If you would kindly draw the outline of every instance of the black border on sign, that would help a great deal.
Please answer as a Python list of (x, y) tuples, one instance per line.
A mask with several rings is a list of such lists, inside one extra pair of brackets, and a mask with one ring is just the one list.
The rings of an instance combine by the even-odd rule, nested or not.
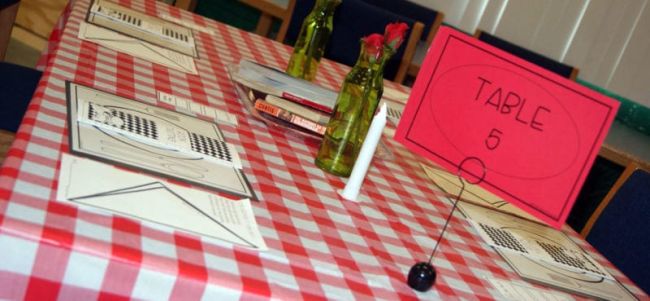
[[(549, 82), (551, 82), (585, 98), (590, 100), (599, 105), (604, 106), (607, 110), (607, 120), (612, 115), (613, 107), (597, 99), (583, 93), (573, 88), (546, 76), (526, 66), (483, 48), (477, 45), (471, 43), (450, 33), (445, 42), (431, 74), (427, 74), (429, 77), (426, 87), (420, 99), (417, 99), (418, 103), (416, 112), (410, 120), (404, 138), (408, 141), (416, 145), (422, 150), (432, 155), (441, 159), (454, 167), (459, 168), (459, 166), (450, 160), (425, 147), (416, 140), (409, 137), (414, 123), (419, 113), (425, 97), (429, 92), (434, 77), (441, 61), (449, 47), (451, 40), (463, 43), (467, 46), (475, 48), (479, 50), (528, 72), (530, 74), (534, 74)], [(591, 158), (598, 149), (597, 141), (592, 141), (589, 154), (583, 162), (580, 171), (573, 184), (571, 189), (565, 199), (561, 210), (557, 216), (552, 216), (539, 209), (535, 204), (531, 204), (523, 199), (509, 192), (504, 188), (498, 186), (485, 180), (483, 182), (503, 193), (534, 209), (545, 216), (557, 222), (567, 208), (570, 196), (574, 194), (578, 188), (578, 181), (586, 171), (588, 163), (588, 158)], [(607, 128), (606, 123), (602, 123), (599, 130), (597, 137), (601, 137), (603, 133)]]

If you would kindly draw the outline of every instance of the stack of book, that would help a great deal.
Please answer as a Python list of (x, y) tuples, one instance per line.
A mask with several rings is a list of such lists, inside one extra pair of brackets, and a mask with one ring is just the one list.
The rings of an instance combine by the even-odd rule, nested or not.
[(241, 60), (238, 66), (230, 66), (230, 75), (235, 84), (238, 93), (253, 115), (261, 118), (267, 123), (271, 122), (286, 128), (319, 137), (324, 135), (328, 122), (337, 98), (336, 92), (319, 86), (307, 81), (294, 78), (281, 71), (274, 69), (246, 60)]

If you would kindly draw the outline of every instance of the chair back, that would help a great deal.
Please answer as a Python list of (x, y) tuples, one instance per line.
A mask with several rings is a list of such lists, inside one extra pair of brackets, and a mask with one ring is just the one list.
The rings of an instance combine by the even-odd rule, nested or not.
[[(423, 25), (419, 22), (372, 5), (360, 0), (345, 0), (337, 7), (334, 17), (334, 27), (325, 51), (325, 57), (352, 67), (358, 58), (361, 38), (374, 33), (384, 33), (385, 26), (393, 22), (403, 22), (409, 25), (409, 30), (406, 34), (407, 39), (397, 52), (386, 65), (384, 72), (384, 78), (395, 79), (400, 69), (406, 70), (414, 52), (415, 45), (422, 35)], [(314, 5), (314, 0), (297, 1), (287, 35), (287, 40), (294, 44), (303, 21)], [(412, 48), (408, 54), (409, 45)]]
[(548, 70), (559, 75), (574, 81), (577, 79), (578, 69), (574, 67), (557, 61), (517, 45), (495, 36), (480, 30), (477, 30), (474, 36), (480, 40), (516, 56)]
[(443, 21), (444, 17), (443, 13), (417, 4), (406, 0), (362, 0), (368, 3), (403, 16), (407, 16), (424, 24), (423, 32), (420, 39), (413, 49), (413, 55), (409, 62), (409, 66), (402, 72), (398, 72), (395, 81), (402, 82), (407, 74), (416, 78), (425, 55), (431, 43)]
[(429, 46), (442, 22), (444, 17), (443, 13), (420, 5), (406, 0), (362, 0), (365, 2), (385, 10), (388, 10), (397, 14), (411, 18), (424, 24), (424, 28), (421, 37), (421, 41), (425, 42), (426, 46)]
[(593, 246), (620, 270), (646, 292), (650, 292), (650, 258), (648, 250), (650, 246), (650, 228), (647, 224), (650, 220), (650, 172), (638, 168), (636, 164), (630, 164), (594, 213), (581, 233), (586, 239)]
[(280, 26), (274, 40), (281, 42), (284, 41), (286, 33), (289, 27), (296, 1), (297, 0), (239, 0), (240, 2), (257, 9), (262, 13), (256, 27), (255, 32), (266, 37), (270, 32), (273, 18), (276, 18), (280, 20)]
[(9, 132), (16, 132), (20, 124), (30, 102), (33, 94), (41, 77), (42, 73), (38, 70), (9, 63), (4, 62), (0, 62), (0, 129)]

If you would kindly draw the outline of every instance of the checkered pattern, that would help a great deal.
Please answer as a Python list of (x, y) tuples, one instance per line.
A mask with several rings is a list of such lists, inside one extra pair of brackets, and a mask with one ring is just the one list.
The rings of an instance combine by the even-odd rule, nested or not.
[(194, 133), (190, 133), (190, 144), (191, 150), (196, 152), (229, 162), (233, 161), (231, 153), (230, 153), (226, 142), (217, 140), (215, 139)]
[(111, 114), (115, 117), (117, 117), (122, 120), (122, 124), (120, 125), (120, 129), (139, 135), (152, 139), (158, 139), (158, 134), (157, 127), (156, 123), (150, 120), (123, 111), (119, 111), (112, 109)]
[[(111, 109), (107, 111), (100, 106), (99, 108), (94, 103), (88, 102), (88, 114), (87, 119), (98, 123), (103, 126), (109, 126), (115, 128), (150, 139), (157, 140), (159, 136), (157, 124), (153, 121), (143, 117), (131, 114), (131, 113), (115, 109)], [(105, 116), (101, 116), (102, 112), (109, 113), (112, 118), (105, 119)], [(117, 123), (115, 122), (115, 118), (120, 121)]]
[[(494, 251), (487, 247), (459, 214), (455, 214), (434, 261), (438, 271), (436, 288), (426, 293), (416, 293), (405, 284), (405, 276), (412, 264), (427, 259), (451, 206), (426, 178), (415, 156), (389, 139), (384, 139), (386, 154), (374, 160), (362, 189), (360, 203), (342, 201), (335, 191), (344, 187), (344, 179), (324, 173), (313, 164), (318, 145), (315, 141), (269, 128), (263, 123), (251, 118), (237, 100), (225, 67), (244, 58), (279, 68), (286, 66), (291, 47), (152, 1), (120, 0), (122, 4), (152, 15), (164, 14), (213, 29), (214, 34), (195, 32), (200, 57), (197, 61), (198, 76), (180, 72), (76, 39), (77, 31), (89, 5), (89, 0), (72, 1), (55, 32), (41, 63), (46, 69), (0, 174), (0, 299), (73, 300), (126, 297), (131, 298), (192, 300), (265, 299), (270, 298), (296, 300), (341, 299), (497, 299), (499, 295), (486, 279), (495, 278), (523, 282)], [(155, 102), (157, 90), (235, 114), (239, 120), (239, 126), (220, 125), (226, 140), (236, 146), (251, 185), (261, 200), (253, 204), (255, 215), (270, 251), (262, 253), (218, 241), (177, 232), (157, 225), (55, 201), (60, 153), (68, 151), (66, 119), (65, 84), (69, 80), (130, 98)], [(349, 68), (325, 60), (320, 67), (317, 83), (336, 89)], [(614, 274), (637, 295), (648, 298), (617, 270)], [(597, 253), (596, 258), (607, 267), (612, 267)], [(402, 92), (406, 89), (386, 83)]]

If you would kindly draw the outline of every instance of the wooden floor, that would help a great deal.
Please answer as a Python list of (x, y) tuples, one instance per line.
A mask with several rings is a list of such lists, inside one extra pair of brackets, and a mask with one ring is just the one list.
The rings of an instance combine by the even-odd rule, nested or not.
[(16, 18), (16, 23), (19, 27), (23, 28), (46, 40), (64, 8), (68, 0), (21, 0), (18, 14)]
[(14, 137), (13, 134), (5, 131), (0, 130), (0, 164), (4, 161), (7, 152), (12, 142)]

